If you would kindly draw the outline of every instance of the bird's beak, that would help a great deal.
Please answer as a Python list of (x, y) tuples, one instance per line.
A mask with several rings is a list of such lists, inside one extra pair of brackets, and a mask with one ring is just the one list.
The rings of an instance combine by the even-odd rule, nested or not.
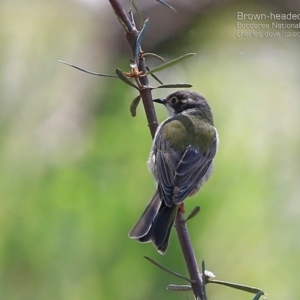
[(165, 105), (166, 103), (166, 99), (164, 98), (160, 98), (156, 99), (153, 99), (153, 103), (154, 102)]

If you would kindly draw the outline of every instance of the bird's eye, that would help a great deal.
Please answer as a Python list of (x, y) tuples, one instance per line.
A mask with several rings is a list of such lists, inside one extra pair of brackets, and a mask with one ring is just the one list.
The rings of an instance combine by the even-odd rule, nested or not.
[(172, 97), (170, 100), (170, 101), (173, 105), (179, 102), (178, 98), (176, 97)]

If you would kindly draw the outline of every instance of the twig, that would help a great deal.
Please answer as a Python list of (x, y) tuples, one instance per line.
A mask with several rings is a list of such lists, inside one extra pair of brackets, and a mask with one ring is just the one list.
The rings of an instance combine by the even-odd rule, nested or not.
[[(203, 283), (200, 274), (187, 228), (184, 221), (183, 213), (179, 210), (177, 216), (175, 224), (178, 236), (188, 270), (192, 283), (192, 287), (195, 298), (198, 299), (205, 300), (203, 288)], [(136, 41), (139, 33), (135, 26), (134, 21), (129, 19), (121, 5), (119, 0), (109, 0), (110, 3), (117, 17), (121, 22), (126, 31), (125, 36), (130, 48), (133, 59), (136, 58)], [(139, 90), (143, 103), (152, 138), (154, 137), (158, 124), (157, 118), (152, 100), (151, 90), (147, 76), (143, 76), (139, 78), (143, 88)], [(144, 59), (142, 55), (139, 55), (137, 64), (139, 71), (147, 72)], [(143, 53), (140, 46), (139, 53)]]
[(200, 274), (197, 262), (191, 242), (188, 231), (182, 211), (179, 208), (176, 219), (175, 225), (178, 237), (183, 254), (190, 277), (192, 283), (191, 285), (195, 298), (198, 299), (205, 300), (203, 285), (203, 281)]
[[(151, 89), (148, 88), (149, 82), (147, 76), (140, 77), (140, 82), (144, 88), (140, 90), (140, 93), (145, 111), (152, 138), (154, 137), (156, 130), (158, 126), (158, 123), (152, 99)], [(125, 36), (131, 50), (132, 57), (135, 57), (135, 53), (136, 41), (139, 33), (134, 24), (130, 21), (128, 17), (125, 13), (119, 1), (120, 0), (109, 0), (110, 3), (116, 15), (122, 22), (127, 28)], [(144, 58), (140, 55), (138, 63), (138, 69), (144, 73), (147, 72)], [(142, 53), (142, 49), (140, 49), (140, 53)]]

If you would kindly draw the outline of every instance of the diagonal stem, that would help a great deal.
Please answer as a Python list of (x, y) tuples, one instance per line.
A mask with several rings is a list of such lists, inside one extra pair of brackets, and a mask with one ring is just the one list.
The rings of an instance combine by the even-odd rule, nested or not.
[(117, 0), (109, 0), (110, 3), (117, 17), (122, 20), (123, 24), (124, 23), (128, 30), (128, 32), (133, 32), (135, 28), (133, 26), (126, 14), (119, 1)]
[[(203, 288), (203, 284), (198, 267), (189, 235), (184, 219), (183, 213), (179, 209), (175, 224), (179, 240), (192, 283), (192, 287), (195, 298), (198, 299), (205, 300)], [(147, 76), (143, 76), (139, 78), (143, 88), (139, 90), (143, 103), (152, 138), (154, 137), (158, 124), (156, 114), (152, 100), (151, 90), (149, 87), (149, 82)], [(135, 46), (138, 35), (138, 31), (135, 26), (129, 19), (121, 5), (119, 0), (109, 0), (110, 3), (116, 15), (123, 23), (127, 29), (125, 33), (125, 36), (130, 48), (133, 59), (135, 56)], [(144, 59), (140, 54), (138, 66), (139, 71), (147, 72)], [(140, 49), (140, 53), (142, 53), (142, 49)]]
[(178, 237), (180, 244), (184, 257), (189, 274), (192, 282), (191, 286), (196, 300), (197, 299), (205, 300), (204, 290), (203, 287), (203, 282), (199, 270), (197, 262), (191, 242), (188, 230), (185, 221), (183, 213), (179, 208), (176, 219), (175, 225)]
[[(158, 123), (154, 107), (152, 100), (152, 96), (151, 89), (147, 87), (149, 86), (149, 82), (147, 76), (140, 77), (140, 82), (144, 88), (140, 89), (140, 93), (145, 111), (152, 138), (154, 138), (155, 133), (158, 126)], [(124, 23), (128, 30), (125, 32), (125, 36), (130, 48), (132, 56), (133, 58), (135, 55), (135, 50), (136, 40), (138, 36), (138, 31), (133, 23), (132, 24), (121, 5), (119, 0), (109, 0), (110, 3), (117, 17)], [(145, 63), (145, 59), (141, 56), (140, 56), (138, 65), (138, 69), (144, 73), (147, 72)], [(140, 53), (142, 53), (142, 49), (140, 49)]]

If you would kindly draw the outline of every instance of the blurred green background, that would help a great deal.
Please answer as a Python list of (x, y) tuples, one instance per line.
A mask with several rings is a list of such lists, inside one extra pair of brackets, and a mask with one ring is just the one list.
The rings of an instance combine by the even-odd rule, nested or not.
[[(112, 73), (115, 67), (128, 71), (130, 55), (118, 23), (107, 1), (55, 1), (1, 0), (0, 11), (0, 298), (9, 300), (30, 299), (48, 300), (57, 299), (185, 299), (183, 295), (165, 290), (168, 283), (185, 283), (148, 263), (142, 255), (149, 256), (175, 271), (188, 275), (174, 231), (169, 249), (165, 256), (160, 256), (150, 244), (140, 244), (128, 239), (127, 234), (154, 192), (154, 183), (145, 166), (151, 141), (142, 105), (135, 119), (130, 116), (129, 105), (137, 93), (118, 80), (92, 76), (58, 63), (61, 59), (96, 72)], [(263, 288), (268, 294), (268, 299), (298, 299), (300, 292), (298, 273), (300, 266), (300, 203), (300, 165), (299, 161), (300, 147), (300, 58), (299, 54), (300, 38), (285, 38), (284, 32), (300, 30), (269, 30), (282, 33), (280, 38), (237, 38), (237, 32), (266, 32), (260, 29), (236, 29), (236, 13), (278, 13), (299, 12), (299, 3), (279, 1), (207, 1), (169, 2), (178, 10), (177, 14), (165, 7), (149, 0), (140, 4), (145, 17), (150, 16), (150, 30), (145, 42), (145, 51), (154, 51), (169, 60), (188, 52), (197, 52), (196, 56), (170, 69), (157, 74), (165, 82), (188, 82), (209, 100), (220, 136), (220, 145), (213, 176), (201, 192), (186, 203), (187, 211), (201, 204), (201, 213), (188, 224), (198, 260), (205, 259), (207, 269), (215, 273), (218, 279), (242, 283)], [(209, 299), (252, 299), (253, 295), (210, 284), (207, 288)], [(154, 97), (164, 96), (174, 90), (158, 90), (153, 92)], [(163, 108), (158, 108), (159, 121), (168, 115)], [(150, 66), (158, 65), (156, 61), (149, 61)], [(257, 22), (271, 24), (270, 19)], [(130, 3), (122, 1), (127, 10)]]

